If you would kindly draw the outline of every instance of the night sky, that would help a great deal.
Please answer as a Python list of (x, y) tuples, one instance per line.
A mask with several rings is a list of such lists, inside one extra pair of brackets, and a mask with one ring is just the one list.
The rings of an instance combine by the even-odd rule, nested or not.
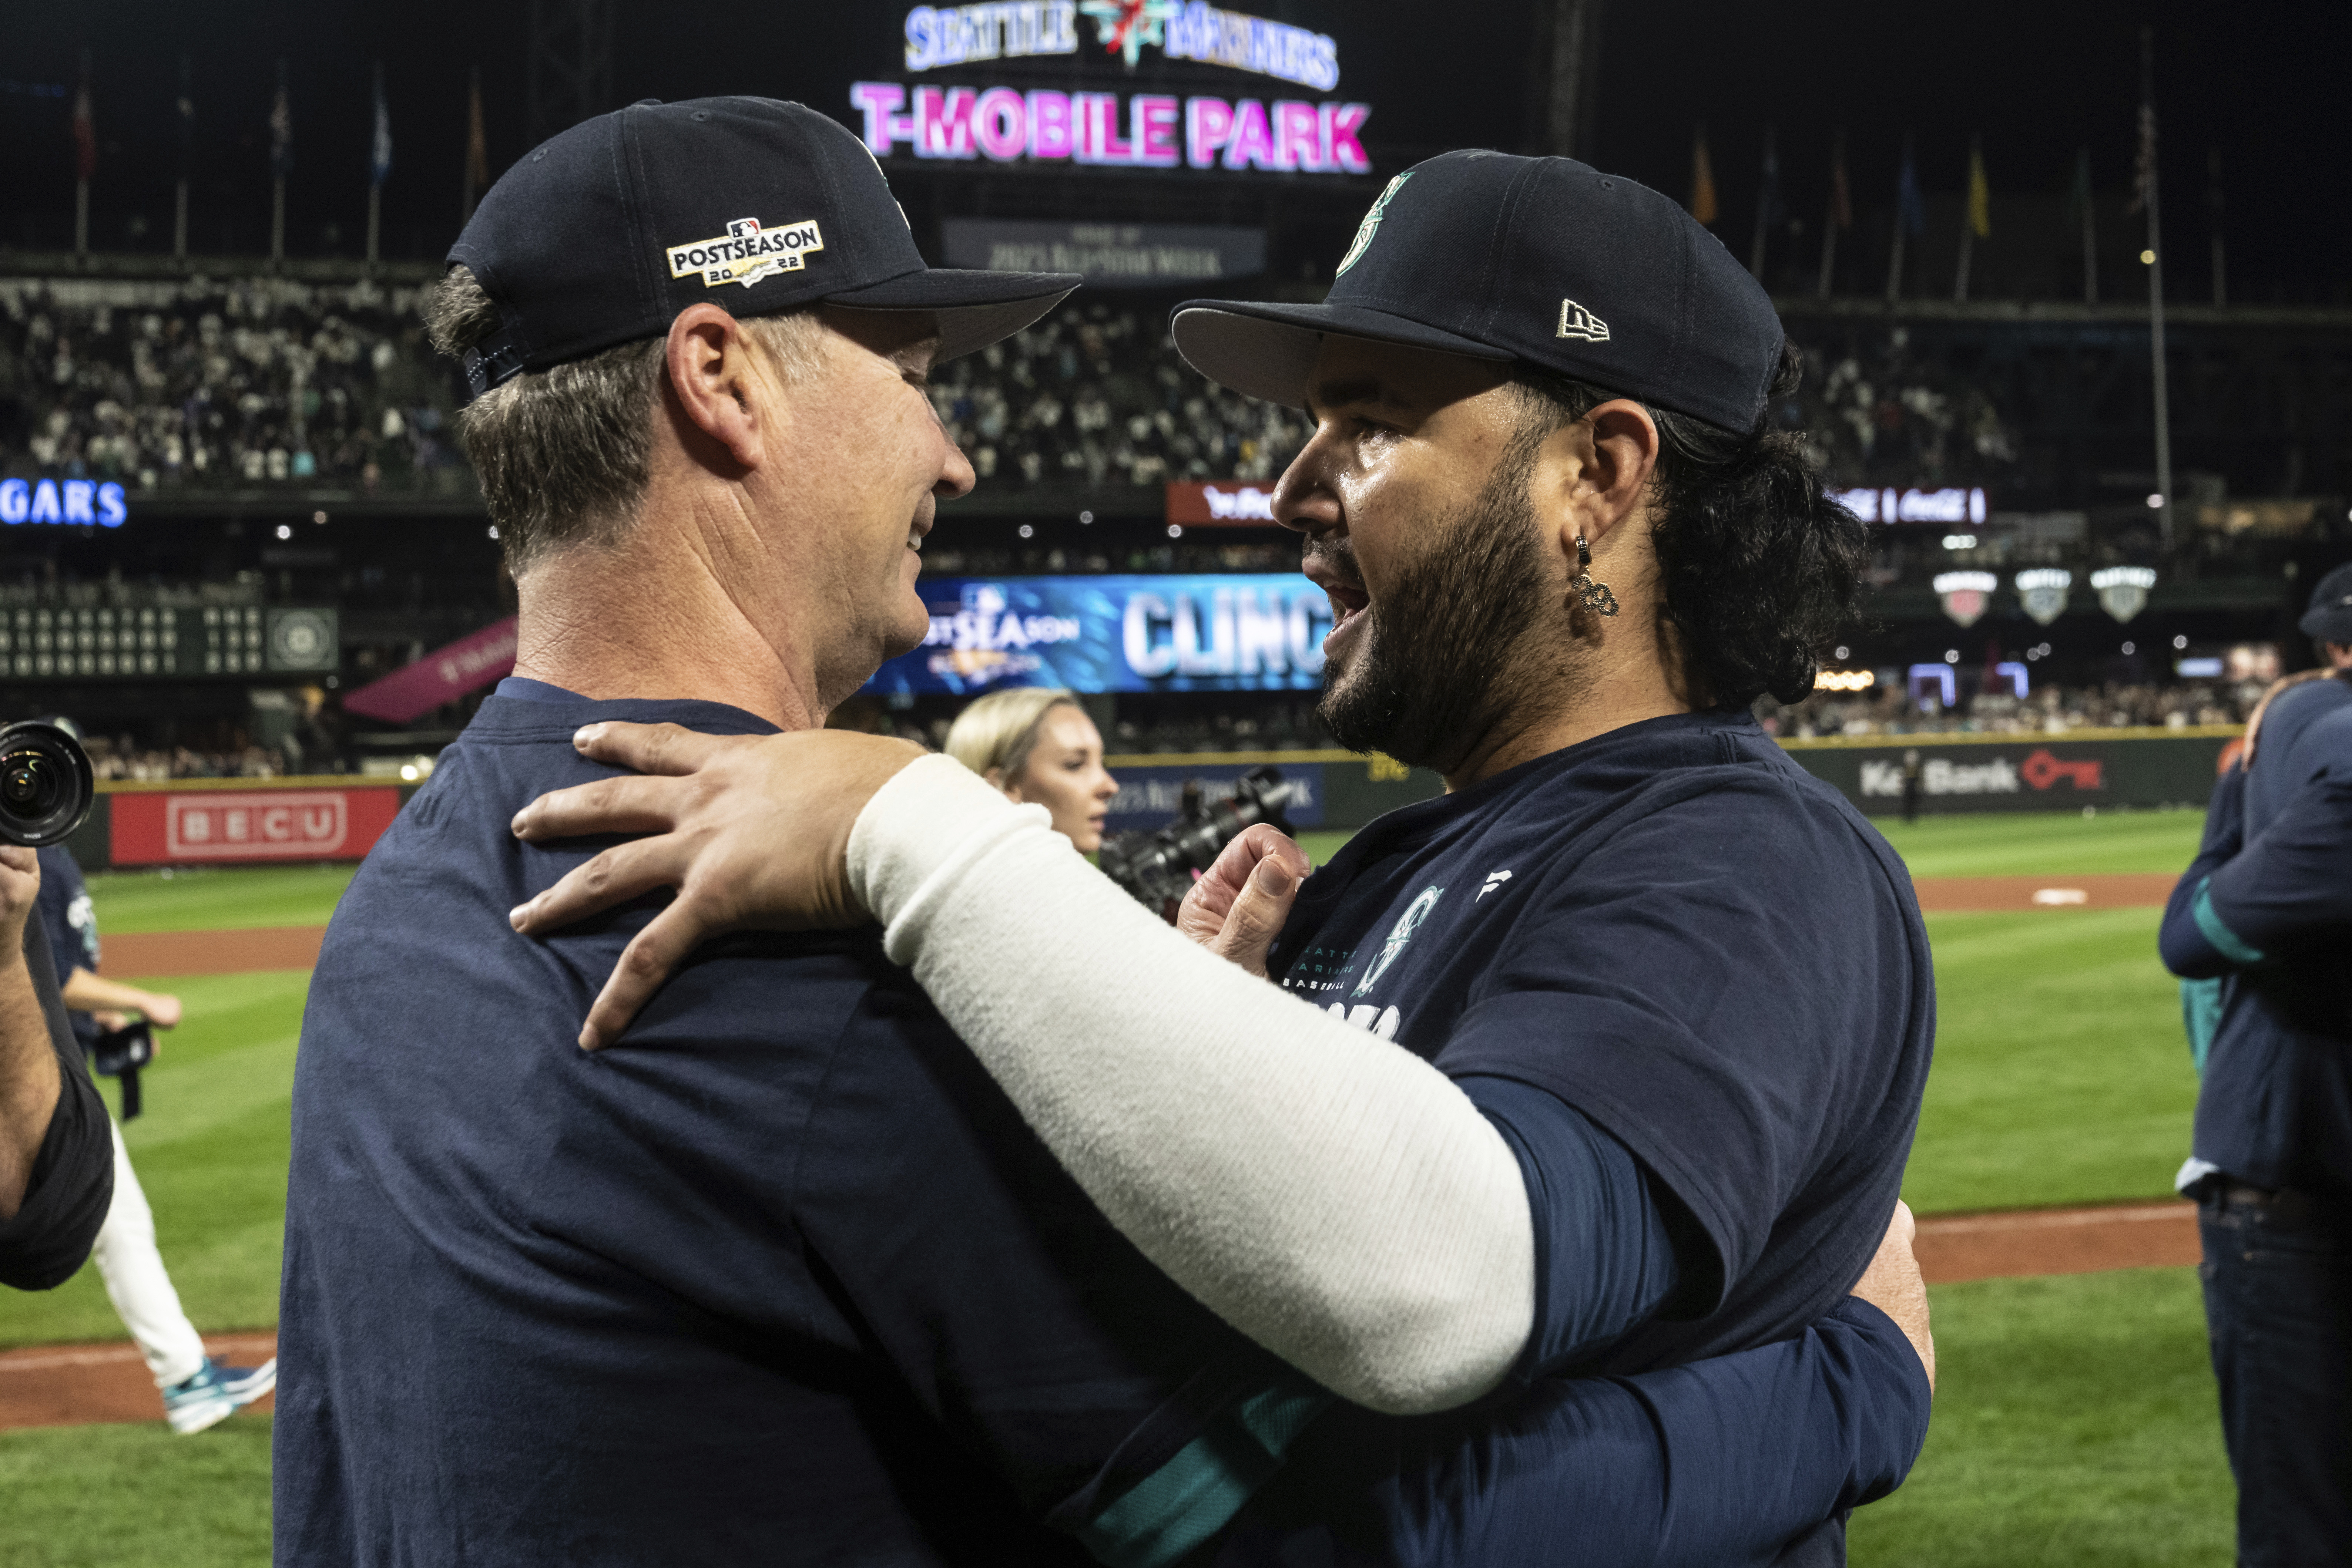
[[(1817, 224), (1834, 130), (1846, 128), (1855, 202), (1864, 214), (1890, 200), (1904, 132), (1916, 132), (1922, 182), (1931, 197), (1961, 189), (1970, 133), (1982, 134), (1999, 232), (2007, 195), (2063, 196), (2080, 145), (2091, 148), (2098, 187), (2118, 193), (2130, 183), (2138, 86), (2137, 28), (2157, 28), (2166, 225), (2176, 293), (2193, 298), (2205, 287), (2207, 150), (2223, 156), (2232, 294), (2237, 298), (2352, 303), (2343, 79), (2352, 61), (2352, 5), (2294, 4), (2254, 9), (2105, 0), (1993, 0), (1969, 6), (1616, 0), (1606, 15), (1591, 162), (1685, 197), (1695, 124), (1706, 122), (1727, 243), (1746, 255), (1764, 125), (1777, 125), (1789, 210)], [(268, 118), (277, 58), (289, 60), (296, 134), (289, 249), (357, 255), (364, 221), (371, 62), (385, 65), (397, 157), (384, 199), (387, 255), (437, 256), (458, 224), (467, 68), (481, 66), (493, 173), (523, 152), (526, 3), (369, 5), (81, 0), (68, 7), (8, 0), (0, 80), (0, 244), (43, 248), (65, 244), (74, 199), (68, 95), (82, 48), (91, 50), (101, 152), (93, 200), (95, 249), (168, 247), (175, 157), (171, 107), (181, 54), (191, 56), (198, 116), (191, 246), (198, 253), (263, 248), (268, 218)], [(1262, 0), (1238, 8), (1328, 31), (1339, 40), (1342, 96), (1370, 100), (1374, 155), (1417, 156), (1447, 145), (1525, 146), (1531, 124), (1525, 89), (1532, 14), (1527, 0)], [(905, 4), (715, 4), (684, 6), (621, 0), (615, 99), (741, 91), (799, 99), (847, 119), (850, 81), (889, 74), (898, 58)]]

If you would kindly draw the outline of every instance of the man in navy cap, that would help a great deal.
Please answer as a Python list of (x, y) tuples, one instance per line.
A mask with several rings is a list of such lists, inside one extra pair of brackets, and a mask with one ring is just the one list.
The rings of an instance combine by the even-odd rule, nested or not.
[[(586, 754), (683, 778), (611, 779), (535, 804), (517, 820), (528, 842), (677, 825), (589, 858), (515, 915), (534, 935), (668, 883), (681, 896), (642, 929), (589, 1018), (583, 1041), (646, 1049), (700, 962), (656, 985), (715, 930), (881, 919), (886, 941), (1077, 1183), (1142, 1252), (1248, 1337), (1354, 1403), (1307, 1427), (1249, 1518), (1276, 1539), (1330, 1510), (1350, 1476), (1383, 1477), (1378, 1517), (1452, 1540), (1446, 1509), (1529, 1473), (1486, 1445), (1584, 1369), (1629, 1374), (1785, 1338), (1842, 1303), (1893, 1212), (1932, 1040), (1932, 979), (1924, 932), (1900, 861), (1841, 797), (1790, 763), (1745, 711), (1763, 690), (1794, 700), (1853, 601), (1864, 538), (1767, 408), (1795, 369), (1769, 301), (1747, 272), (1667, 198), (1572, 162), (1450, 153), (1399, 175), (1367, 215), (1323, 305), (1197, 302), (1177, 311), (1175, 342), (1193, 366), (1234, 389), (1308, 410), (1317, 430), (1277, 487), (1275, 515), (1304, 536), (1307, 570), (1332, 597), (1323, 717), (1342, 743), (1442, 770), (1451, 793), (1375, 822), (1304, 886), (1296, 845), (1254, 830), (1197, 890), (1186, 918), (1226, 964), (1159, 926), (1016, 808), (945, 761), (876, 737), (810, 733), (745, 740), (602, 723), (581, 737)], [(1371, 1412), (1427, 1411), (1493, 1396), (1458, 1422), (1396, 1427)], [(1841, 1555), (1834, 1521), (1790, 1547), (1807, 1562)]]
[(2201, 1077), (2191, 1155), (2179, 1186), (2200, 1203), (2205, 1299), (2225, 1437), (2240, 1494), (2238, 1562), (2246, 1568), (2352, 1563), (2352, 969), (2343, 941), (2352, 923), (2352, 564), (2323, 577), (2300, 623), (2324, 664), (2273, 687), (2252, 717), (2241, 758), (2217, 783), (2200, 853), (2176, 885), (2160, 935), (2164, 962), (2180, 977)]

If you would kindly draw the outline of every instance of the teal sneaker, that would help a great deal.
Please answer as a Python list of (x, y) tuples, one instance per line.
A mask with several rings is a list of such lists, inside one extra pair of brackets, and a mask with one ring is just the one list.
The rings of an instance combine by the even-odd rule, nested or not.
[(236, 1411), (274, 1391), (277, 1364), (274, 1357), (257, 1369), (220, 1366), (208, 1356), (194, 1375), (163, 1391), (166, 1420), (175, 1435), (194, 1435), (217, 1424)]

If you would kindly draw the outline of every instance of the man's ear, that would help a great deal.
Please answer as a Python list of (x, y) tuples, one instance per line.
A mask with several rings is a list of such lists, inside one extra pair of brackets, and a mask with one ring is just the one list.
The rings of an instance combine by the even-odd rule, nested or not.
[(1610, 532), (1639, 508), (1655, 466), (1661, 439), (1650, 413), (1638, 403), (1619, 398), (1599, 405), (1581, 419), (1561, 427), (1547, 441), (1539, 460), (1538, 502), (1559, 530), (1563, 546), (1580, 535), (1596, 550)]
[(770, 382), (758, 363), (752, 345), (736, 319), (715, 305), (697, 302), (680, 313), (672, 323), (664, 347), (667, 380), (689, 449), (711, 466), (733, 468), (732, 478), (761, 466), (777, 405), (763, 394)]

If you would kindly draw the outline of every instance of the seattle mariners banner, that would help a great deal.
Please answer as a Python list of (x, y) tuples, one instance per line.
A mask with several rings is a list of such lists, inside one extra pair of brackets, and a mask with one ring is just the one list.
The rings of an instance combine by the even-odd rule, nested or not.
[(925, 579), (917, 585), (930, 612), (930, 630), (922, 648), (885, 664), (865, 689), (870, 693), (944, 693), (974, 695), (1005, 686), (1061, 686), (1082, 692), (1320, 688), (1323, 639), (1332, 624), (1329, 603), (1320, 590), (1297, 574)]

